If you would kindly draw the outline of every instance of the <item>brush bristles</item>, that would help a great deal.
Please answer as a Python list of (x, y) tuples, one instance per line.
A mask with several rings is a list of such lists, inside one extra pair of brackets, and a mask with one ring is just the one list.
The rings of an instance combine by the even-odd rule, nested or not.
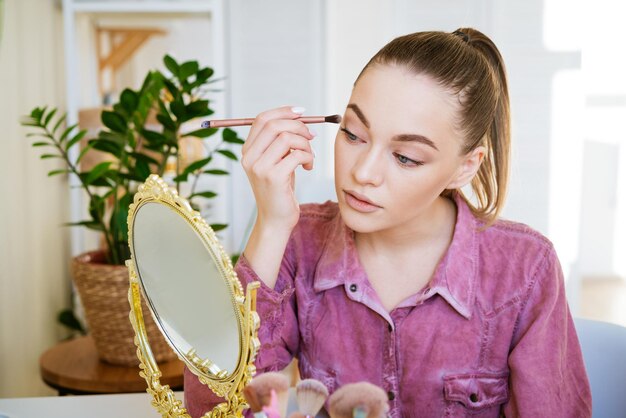
[(307, 418), (307, 415), (303, 414), (299, 412), (294, 412), (288, 417), (291, 418)]
[(299, 382), (296, 386), (296, 398), (299, 410), (299, 411), (305, 415), (314, 416), (319, 412), (328, 397), (328, 391), (325, 385), (319, 381), (314, 379), (306, 379)]
[[(271, 396), (271, 392), (273, 389), (276, 393), (280, 410), (278, 412), (284, 417), (287, 413), (288, 395), (289, 381), (287, 377), (280, 373), (276, 372), (268, 372), (255, 376), (244, 389), (244, 396), (248, 399), (246, 395), (246, 390), (255, 392), (257, 403), (260, 407), (257, 411), (261, 411), (262, 407), (270, 405)], [(253, 408), (251, 407), (252, 411), (255, 412)]]
[(260, 401), (256, 390), (252, 386), (248, 385), (243, 389), (243, 394), (252, 412), (254, 413), (262, 411), (263, 404)]
[(338, 124), (339, 123), (340, 123), (342, 119), (340, 115), (332, 115), (330, 116), (326, 116), (325, 118), (325, 122)]
[(356, 408), (360, 408), (367, 418), (381, 418), (385, 417), (389, 409), (387, 394), (379, 387), (367, 382), (359, 382), (345, 385), (340, 388), (329, 397), (329, 411), (331, 418), (352, 418)]

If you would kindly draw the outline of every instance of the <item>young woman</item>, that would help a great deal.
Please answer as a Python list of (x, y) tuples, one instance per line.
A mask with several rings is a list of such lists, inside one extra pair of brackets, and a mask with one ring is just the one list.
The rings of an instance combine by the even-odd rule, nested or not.
[[(493, 41), (475, 29), (463, 28), (452, 33), (422, 32), (399, 37), (381, 49), (359, 74), (335, 142), (335, 178), (337, 203), (299, 205), (293, 194), (295, 168), (313, 169), (314, 156), (309, 143), (315, 136), (299, 119), (304, 109), (283, 107), (259, 114), (244, 145), (242, 162), (253, 189), (258, 207), (258, 219), (236, 270), (241, 282), (261, 281), (257, 309), (262, 321), (259, 335), (262, 345), (257, 358), (258, 372), (283, 369), (296, 356), (302, 377), (319, 379), (332, 392), (345, 383), (366, 380), (387, 390), (392, 417), (478, 416), (483, 417), (591, 417), (590, 390), (573, 322), (566, 302), (562, 272), (552, 244), (526, 225), (498, 219), (506, 193), (510, 140), (509, 101), (504, 63)], [(204, 413), (216, 399), (189, 374), (185, 382), (186, 405), (193, 416)], [(470, 184), (473, 197), (460, 190)]]

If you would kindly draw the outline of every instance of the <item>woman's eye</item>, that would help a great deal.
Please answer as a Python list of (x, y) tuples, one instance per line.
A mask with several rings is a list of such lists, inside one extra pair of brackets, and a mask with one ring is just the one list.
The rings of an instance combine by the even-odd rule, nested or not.
[(401, 165), (411, 167), (422, 165), (423, 163), (411, 159), (403, 155), (396, 153), (394, 153), (395, 156), (397, 160)]
[(359, 139), (356, 135), (349, 131), (345, 128), (341, 127), (340, 130), (345, 134), (349, 141), (355, 142), (356, 141)]

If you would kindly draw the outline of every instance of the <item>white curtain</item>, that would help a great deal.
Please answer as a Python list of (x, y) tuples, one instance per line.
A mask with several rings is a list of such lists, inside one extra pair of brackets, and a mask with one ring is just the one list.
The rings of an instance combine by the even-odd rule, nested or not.
[(48, 178), (46, 172), (61, 165), (57, 160), (39, 160), (40, 149), (31, 148), (32, 138), (26, 138), (27, 130), (18, 125), (20, 117), (39, 105), (64, 106), (63, 52), (62, 43), (63, 36), (61, 12), (54, 0), (5, 0), (3, 34), (0, 44), (0, 281), (0, 397), (41, 396), (55, 394), (40, 380), (38, 358), (45, 350), (58, 342), (64, 332), (55, 319), (59, 310), (69, 305), (70, 291), (68, 229), (61, 225), (68, 220), (68, 194), (67, 179), (60, 176)]

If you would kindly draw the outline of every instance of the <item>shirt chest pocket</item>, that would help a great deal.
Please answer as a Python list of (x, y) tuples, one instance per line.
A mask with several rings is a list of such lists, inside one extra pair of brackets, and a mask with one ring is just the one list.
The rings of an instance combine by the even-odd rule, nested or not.
[(508, 382), (508, 372), (502, 373), (494, 373), (456, 374), (444, 376), (444, 396), (447, 406), (447, 412), (452, 416), (462, 416), (464, 410), (468, 416), (491, 416), (498, 416), (497, 412), (502, 404), (508, 401), (509, 397)]

